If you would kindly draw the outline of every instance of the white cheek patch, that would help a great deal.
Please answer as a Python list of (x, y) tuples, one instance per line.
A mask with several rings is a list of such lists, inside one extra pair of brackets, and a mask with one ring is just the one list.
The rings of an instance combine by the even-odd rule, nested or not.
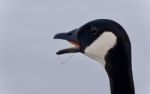
[(106, 31), (100, 35), (93, 43), (86, 48), (84, 52), (85, 52), (85, 55), (89, 56), (89, 57), (98, 61), (104, 65), (105, 67), (105, 58), (104, 60), (105, 56), (110, 49), (113, 48), (117, 41), (117, 39), (116, 35), (111, 32), (107, 31)]

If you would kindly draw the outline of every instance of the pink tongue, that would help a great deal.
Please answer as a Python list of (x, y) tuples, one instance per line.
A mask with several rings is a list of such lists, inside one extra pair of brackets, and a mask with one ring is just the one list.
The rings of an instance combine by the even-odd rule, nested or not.
[(73, 41), (68, 41), (76, 47), (76, 48), (80, 48), (80, 45), (77, 43)]

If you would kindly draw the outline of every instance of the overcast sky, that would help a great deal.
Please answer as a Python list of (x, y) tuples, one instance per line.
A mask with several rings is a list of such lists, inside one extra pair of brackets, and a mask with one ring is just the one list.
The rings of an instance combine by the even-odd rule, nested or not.
[(149, 63), (150, 55), (150, 1), (148, 0), (92, 0), (0, 0), (0, 67), (0, 94), (110, 94), (110, 91), (108, 78), (103, 66), (98, 63), (79, 53), (77, 54), (71, 54), (59, 56), (55, 55), (56, 51), (70, 46), (70, 44), (65, 41), (57, 40), (52, 39), (55, 33), (62, 32), (66, 32), (76, 28), (84, 24), (89, 21), (96, 19), (102, 19), (102, 18), (115, 20), (123, 26), (129, 35), (132, 45), (132, 59), (134, 80), (135, 84), (136, 94), (150, 94), (150, 61)]

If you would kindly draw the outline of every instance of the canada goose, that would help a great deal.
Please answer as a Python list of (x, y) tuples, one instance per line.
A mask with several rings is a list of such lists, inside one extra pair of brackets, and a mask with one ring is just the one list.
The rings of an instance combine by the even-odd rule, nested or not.
[(131, 56), (131, 44), (128, 36), (126, 32), (123, 27), (116, 22), (111, 20), (105, 19), (99, 19), (87, 23), (79, 28), (78, 28), (66, 33), (60, 33), (55, 35), (54, 38), (55, 39), (61, 39), (66, 40), (75, 45), (75, 47), (69, 48), (62, 50), (58, 51), (57, 54), (72, 53), (80, 52), (93, 59), (99, 62), (104, 66), (109, 78), (110, 84), (111, 94), (133, 94), (135, 93), (134, 89), (134, 85), (132, 73)]

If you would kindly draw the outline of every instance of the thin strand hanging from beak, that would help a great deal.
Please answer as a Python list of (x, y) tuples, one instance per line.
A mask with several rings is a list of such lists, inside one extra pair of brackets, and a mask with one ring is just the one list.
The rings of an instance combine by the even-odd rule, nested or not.
[(71, 55), (70, 55), (66, 58), (64, 59), (66, 60), (62, 60), (61, 56), (58, 56), (59, 61), (60, 60), (62, 67), (58, 70), (59, 72), (63, 70), (65, 66), (65, 65), (69, 63), (68, 61), (72, 59), (73, 55), (72, 53)]

